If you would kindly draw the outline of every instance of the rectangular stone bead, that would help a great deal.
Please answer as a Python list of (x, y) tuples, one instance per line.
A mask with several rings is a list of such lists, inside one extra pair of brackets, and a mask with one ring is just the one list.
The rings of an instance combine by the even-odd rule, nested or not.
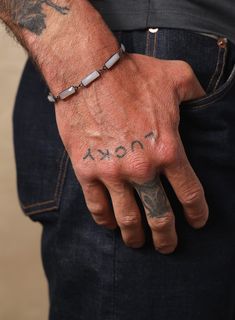
[(100, 73), (97, 71), (95, 71), (93, 72), (87, 76), (81, 81), (82, 85), (86, 87), (87, 86), (97, 79), (98, 78), (100, 77)]
[(76, 90), (73, 86), (71, 87), (70, 87), (63, 91), (59, 94), (59, 98), (63, 100), (72, 95), (76, 92)]
[(48, 99), (51, 103), (55, 103), (56, 101), (53, 95), (51, 94), (53, 93), (49, 93), (48, 98)]
[(105, 67), (108, 69), (109, 69), (115, 65), (120, 59), (120, 55), (121, 54), (117, 53), (115, 54), (105, 63)]

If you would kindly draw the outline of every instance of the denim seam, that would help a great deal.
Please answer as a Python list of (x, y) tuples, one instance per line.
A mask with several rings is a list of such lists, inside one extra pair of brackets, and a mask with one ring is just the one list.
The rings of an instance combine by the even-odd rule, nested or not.
[(207, 87), (206, 92), (208, 92), (212, 86), (212, 82), (213, 83), (215, 78), (218, 73), (218, 71), (220, 60), (220, 53), (222, 48), (219, 48), (217, 57), (217, 61), (215, 70), (211, 78)]
[(154, 37), (153, 53), (153, 57), (157, 56), (156, 55), (157, 45), (157, 39), (158, 37), (157, 36), (158, 32), (155, 32)]
[(149, 46), (150, 48), (150, 33), (149, 29), (147, 29), (146, 36), (146, 41), (145, 50), (145, 54), (149, 56), (150, 52), (149, 53), (150, 49)]
[(216, 68), (214, 73), (211, 79), (207, 88), (207, 92), (212, 92), (216, 90), (221, 79), (224, 73), (224, 69), (226, 61), (227, 52), (227, 48), (219, 48), (217, 62)]
[(222, 76), (223, 76), (224, 72), (225, 65), (226, 61), (227, 52), (227, 48), (225, 48), (224, 51), (222, 63), (220, 75), (219, 75), (214, 88), (216, 90), (218, 86)]
[(53, 211), (58, 209), (58, 206), (51, 206), (53, 207), (49, 207), (42, 209), (35, 210), (31, 212), (26, 213), (27, 216), (32, 216), (37, 214), (46, 212)]
[[(210, 105), (215, 103), (220, 100), (223, 96), (227, 94), (227, 93), (230, 89), (232, 85), (232, 83), (230, 83), (222, 92), (218, 93), (216, 93), (210, 97), (211, 99), (206, 103), (201, 105), (197, 105), (193, 106), (187, 105), (183, 106), (183, 104), (181, 110), (183, 112), (187, 112), (200, 110), (205, 109), (210, 106)], [(215, 99), (213, 98), (216, 97)]]
[(59, 171), (57, 178), (56, 188), (55, 189), (54, 198), (51, 200), (44, 201), (42, 202), (38, 202), (33, 204), (27, 205), (22, 205), (22, 208), (25, 209), (29, 209), (29, 208), (37, 206), (42, 205), (48, 204), (55, 201), (55, 199), (57, 196), (59, 185), (60, 178), (62, 171), (62, 166), (64, 158), (66, 154), (66, 152), (64, 151), (60, 162)]
[(230, 74), (230, 75), (225, 83), (216, 91), (211, 94), (206, 95), (204, 98), (202, 98), (186, 102), (181, 103), (181, 111), (190, 111), (199, 109), (207, 107), (209, 105), (213, 104), (223, 97), (224, 95), (228, 93), (235, 83), (235, 65), (234, 65)]
[(51, 200), (44, 201), (42, 202), (38, 202), (28, 205), (23, 205), (22, 203), (22, 208), (24, 209), (28, 209), (36, 206), (49, 204), (50, 203), (54, 202), (56, 197), (57, 197), (57, 193), (58, 191), (60, 178), (62, 171), (62, 165), (64, 157), (66, 153), (64, 152), (63, 151), (63, 155), (61, 159), (59, 169), (60, 167), (59, 172), (59, 174), (58, 174), (56, 186), (54, 196), (55, 197)]
[[(58, 209), (59, 204), (62, 193), (63, 186), (67, 170), (68, 162), (69, 158), (66, 151), (64, 150), (60, 163), (59, 171), (55, 190), (54, 197), (53, 199), (41, 202), (39, 202), (29, 205), (25, 205), (21, 204), (22, 209), (27, 211), (27, 209), (33, 209), (32, 211), (26, 212), (27, 215), (31, 215), (42, 212), (46, 211), (50, 211), (56, 209)], [(51, 206), (47, 206), (43, 208), (38, 208), (38, 207), (46, 205), (48, 205), (51, 204)]]

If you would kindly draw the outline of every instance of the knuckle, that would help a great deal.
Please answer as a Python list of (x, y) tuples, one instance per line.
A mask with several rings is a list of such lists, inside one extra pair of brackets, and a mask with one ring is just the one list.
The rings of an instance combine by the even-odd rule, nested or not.
[(94, 168), (90, 167), (87, 166), (80, 162), (73, 164), (73, 168), (76, 175), (79, 179), (84, 180), (92, 180), (95, 176), (95, 172)]
[(187, 212), (187, 216), (186, 216), (188, 221), (192, 226), (196, 228), (200, 228), (204, 226), (206, 223), (208, 219), (209, 214), (208, 212), (208, 208), (206, 207), (204, 208), (200, 208), (196, 213), (191, 212)]
[(94, 203), (91, 202), (87, 204), (87, 206), (89, 210), (94, 216), (99, 217), (103, 217), (105, 215), (106, 211), (106, 209), (104, 205), (100, 203), (96, 202), (98, 203), (94, 202)]
[(134, 159), (129, 165), (129, 173), (131, 177), (139, 179), (143, 179), (145, 180), (149, 178), (147, 177), (152, 177), (153, 167), (153, 165), (148, 160), (146, 161), (142, 159)]
[(171, 164), (175, 162), (179, 159), (180, 151), (179, 145), (174, 137), (174, 139), (168, 139), (170, 138), (166, 139), (165, 140), (160, 149), (159, 155), (162, 163), (166, 166)]
[(156, 232), (166, 232), (170, 230), (174, 224), (175, 223), (175, 219), (173, 214), (168, 214), (162, 217), (154, 218), (155, 219), (151, 220), (150, 225), (151, 229)]
[(118, 223), (120, 227), (121, 228), (126, 229), (124, 228), (134, 227), (138, 226), (140, 223), (140, 218), (135, 214), (128, 214), (130, 215), (126, 215), (122, 217), (120, 217)]
[(187, 191), (182, 198), (182, 202), (183, 206), (188, 207), (190, 207), (197, 204), (203, 199), (204, 195), (203, 189), (202, 188), (198, 188), (196, 189)]

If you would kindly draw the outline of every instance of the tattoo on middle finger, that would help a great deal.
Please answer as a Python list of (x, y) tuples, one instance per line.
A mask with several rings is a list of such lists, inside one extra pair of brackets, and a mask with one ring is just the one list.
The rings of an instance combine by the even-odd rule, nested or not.
[(145, 209), (147, 215), (151, 218), (157, 218), (161, 217), (165, 215), (171, 211), (171, 207), (168, 199), (161, 182), (159, 177), (157, 176), (155, 179), (148, 182), (142, 184), (132, 183), (133, 186), (136, 190), (142, 202)]

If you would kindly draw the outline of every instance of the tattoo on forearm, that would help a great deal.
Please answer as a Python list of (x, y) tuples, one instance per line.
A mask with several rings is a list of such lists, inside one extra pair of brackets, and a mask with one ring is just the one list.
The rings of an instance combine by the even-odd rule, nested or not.
[(98, 160), (109, 160), (113, 157), (118, 158), (116, 159), (121, 159), (127, 156), (128, 153), (132, 152), (132, 153), (137, 151), (138, 150), (144, 150), (145, 146), (144, 140), (150, 140), (151, 139), (156, 142), (156, 138), (154, 132), (149, 132), (151, 133), (146, 134), (143, 141), (137, 140), (131, 141), (130, 145), (126, 146), (120, 145), (115, 148), (112, 150), (106, 149), (108, 148), (101, 149), (97, 149), (93, 148), (93, 149), (89, 148), (86, 152), (87, 153), (83, 156), (83, 160), (93, 160), (91, 161)]
[(69, 11), (68, 7), (59, 6), (50, 0), (4, 0), (2, 5), (0, 7), (0, 12), (5, 10), (7, 14), (9, 14), (15, 25), (16, 23), (19, 27), (28, 29), (30, 31), (40, 36), (45, 28), (46, 30), (46, 15), (43, 11), (43, 6), (46, 5), (52, 8), (62, 15), (66, 15)]
[(157, 176), (155, 179), (149, 182), (141, 184), (133, 183), (133, 185), (140, 197), (144, 206), (147, 215), (152, 218), (158, 218), (163, 216), (171, 211), (171, 207), (159, 177)]

